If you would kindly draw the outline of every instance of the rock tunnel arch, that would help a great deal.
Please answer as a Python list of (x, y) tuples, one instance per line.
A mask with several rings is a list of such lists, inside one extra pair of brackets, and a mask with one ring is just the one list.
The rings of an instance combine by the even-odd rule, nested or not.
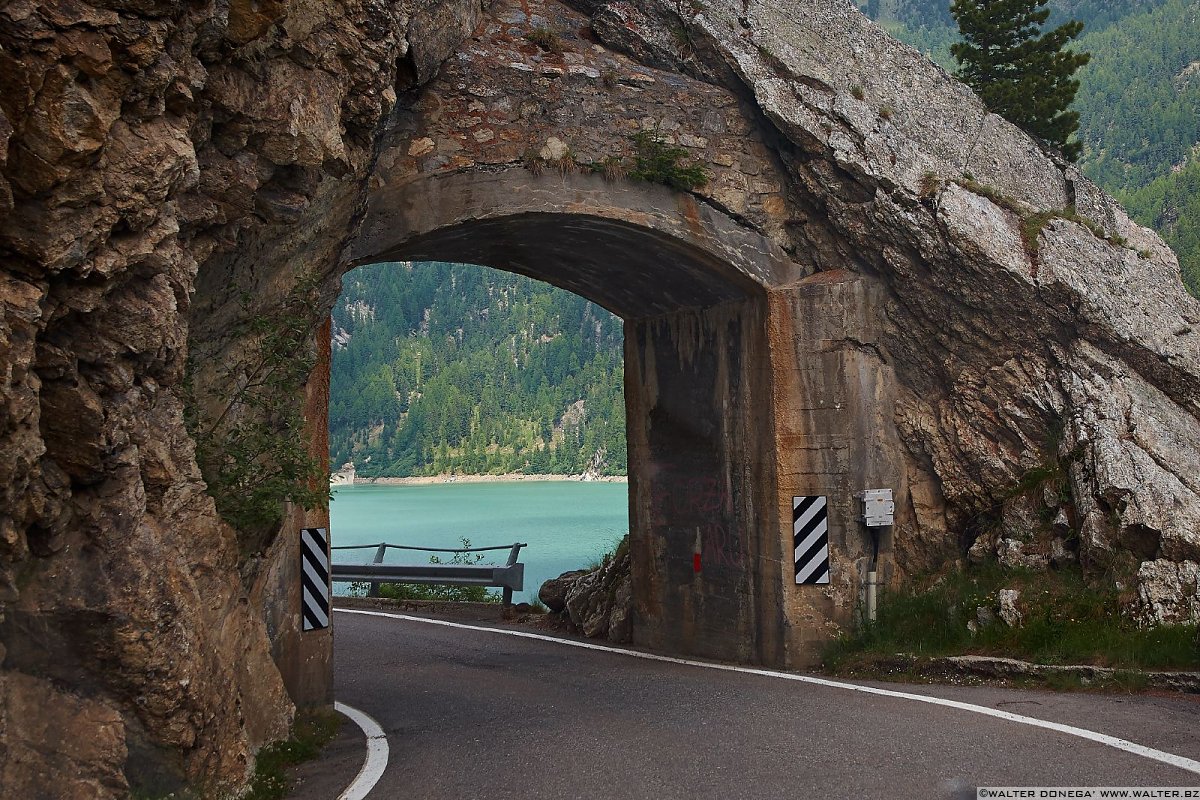
[(770, 356), (767, 328), (767, 286), (787, 279), (795, 267), (777, 247), (689, 194), (646, 183), (613, 183), (595, 175), (533, 173), (517, 167), (502, 171), (481, 171), (438, 175), (370, 192), (361, 226), (345, 253), (344, 268), (382, 261), (446, 261), (477, 264), (522, 274), (576, 293), (620, 316), (625, 324), (625, 386), (630, 474), (630, 536), (633, 572), (635, 642), (673, 651), (741, 661), (779, 663), (784, 650), (782, 542), (774, 500), (775, 472)]
[[(801, 664), (853, 609), (865, 548), (854, 514), (854, 490), (889, 485), (900, 500), (893, 541), (897, 572), (935, 568), (963, 555), (953, 535), (981, 510), (997, 508), (1026, 472), (1054, 455), (1049, 429), (1060, 425), (1062, 452), (1081, 453), (1069, 474), (1082, 559), (1100, 569), (1123, 562), (1140, 597), (1129, 610), (1149, 624), (1194, 620), (1200, 521), (1200, 305), (1183, 290), (1175, 256), (1077, 171), (983, 107), (974, 95), (844, 3), (646, 2), (442, 0), (415, 4), (244, 3), (20, 5), (21, 22), (3, 27), (12, 90), (0, 107), (0, 247), (5, 252), (0, 330), (0, 445), (13, 456), (0, 465), (0, 683), (47, 714), (11, 715), (6, 735), (27, 743), (34, 767), (0, 777), (9, 795), (30, 794), (44, 773), (76, 777), (117, 797), (140, 770), (237, 790), (253, 749), (285, 734), (292, 706), (332, 701), (330, 679), (300, 647), (291, 536), (247, 557), (207, 496), (186, 422), (185, 362), (204, 346), (235, 349), (239, 291), (268, 307), (309, 270), (327, 278), (311, 326), (332, 306), (336, 272), (362, 259), (438, 246), (439, 258), (468, 233), (465, 192), (507, 182), (506, 219), (532, 225), (538, 214), (645, 235), (711, 278), (667, 310), (631, 323), (655, 343), (679, 343), (685, 330), (747, 333), (734, 346), (687, 351), (748, 353), (723, 381), (770, 397), (772, 441), (729, 482), (743, 488), (738, 513), (779, 537), (762, 543), (756, 569), (781, 576), (774, 597), (765, 578), (750, 594), (762, 630), (747, 658)], [(641, 129), (660, 130), (710, 166), (714, 179), (693, 198), (580, 176), (529, 178), (519, 164), (557, 138), (580, 166), (602, 162)], [(787, 586), (788, 508), (792, 494), (830, 494), (835, 583), (825, 588)], [(65, 734), (108, 743), (85, 765), (58, 747)], [(564, 52), (551, 59), (524, 36), (537, 24), (556, 28)], [(408, 230), (397, 209), (428, 224), (367, 248), (372, 224)], [(320, 375), (305, 388), (313, 420), (325, 413)], [(745, 231), (756, 231), (802, 266), (791, 268)], [(321, 523), (320, 514), (291, 514), (283, 530)], [(1034, 242), (1022, 241), (1030, 214), (1047, 220)], [(678, 371), (713, 369), (676, 357)], [(660, 396), (687, 403), (681, 386)], [(539, 266), (513, 257), (513, 270)]]

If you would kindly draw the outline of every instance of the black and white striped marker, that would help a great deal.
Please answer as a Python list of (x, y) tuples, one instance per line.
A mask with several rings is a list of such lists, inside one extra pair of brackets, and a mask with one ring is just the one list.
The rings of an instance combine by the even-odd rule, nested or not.
[(793, 497), (793, 536), (795, 563), (795, 579), (797, 585), (830, 583), (830, 572), (827, 498), (823, 496)]
[(323, 528), (304, 528), (301, 533), (302, 631), (329, 628), (330, 604), (330, 578), (327, 531)]

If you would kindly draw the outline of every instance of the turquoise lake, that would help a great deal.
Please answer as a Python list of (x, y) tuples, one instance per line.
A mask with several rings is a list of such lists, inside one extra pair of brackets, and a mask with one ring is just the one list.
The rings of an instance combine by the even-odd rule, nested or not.
[[(542, 582), (567, 570), (580, 568), (611, 550), (628, 529), (628, 495), (626, 483), (562, 481), (518, 481), (514, 482), (413, 485), (368, 485), (336, 487), (330, 507), (332, 545), (337, 546), (385, 542), (420, 547), (460, 547), (460, 538), (468, 538), (474, 547), (508, 545), (518, 541), (528, 544), (519, 557), (525, 565), (525, 592), (513, 594), (516, 601), (533, 599)], [(334, 561), (350, 563), (367, 563), (375, 556), (373, 550), (336, 551)], [(386, 563), (427, 563), (429, 553), (403, 553), (389, 550)], [(487, 563), (505, 563), (507, 551), (488, 554)], [(335, 584), (335, 593), (344, 593), (347, 584)]]

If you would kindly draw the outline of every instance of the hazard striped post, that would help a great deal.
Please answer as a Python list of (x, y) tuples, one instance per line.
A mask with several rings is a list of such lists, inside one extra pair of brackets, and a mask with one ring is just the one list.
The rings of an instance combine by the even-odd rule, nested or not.
[(302, 594), (301, 613), (303, 632), (328, 628), (330, 623), (330, 580), (328, 536), (325, 528), (306, 528), (301, 530), (301, 572)]
[(793, 500), (793, 536), (795, 567), (795, 581), (797, 585), (830, 584), (830, 571), (827, 497), (821, 496), (795, 496)]

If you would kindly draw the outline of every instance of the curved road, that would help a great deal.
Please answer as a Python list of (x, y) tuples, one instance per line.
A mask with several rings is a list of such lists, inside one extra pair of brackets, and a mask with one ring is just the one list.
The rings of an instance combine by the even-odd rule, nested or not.
[[(647, 798), (896, 798), (975, 797), (975, 786), (1200, 786), (1199, 773), (1072, 735), (959, 709), (768, 676), (650, 660), (480, 630), (343, 611), (336, 614), (336, 698), (378, 720), (391, 747), (388, 768), (369, 798)], [(1174, 755), (1200, 769), (1200, 703), (1197, 698), (1068, 694), (988, 688), (876, 685), (887, 690), (945, 698), (1103, 733)], [(363, 761), (363, 738), (335, 747), (345, 787)], [(299, 798), (337, 795), (317, 782), (302, 787)]]

